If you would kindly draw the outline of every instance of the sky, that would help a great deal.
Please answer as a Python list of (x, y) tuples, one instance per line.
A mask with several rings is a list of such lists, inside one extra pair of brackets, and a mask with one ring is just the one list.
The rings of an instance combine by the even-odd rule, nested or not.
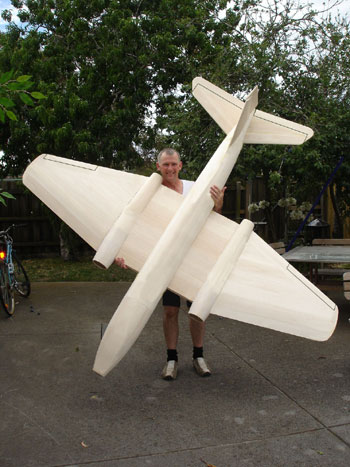
[[(332, 14), (333, 12), (336, 13), (338, 9), (340, 14), (344, 16), (350, 14), (350, 0), (344, 0), (342, 4), (340, 6), (336, 7), (332, 10)], [(323, 9), (325, 4), (325, 6), (330, 5), (332, 5), (336, 2), (328, 0), (313, 0), (312, 3), (319, 9)]]
[[(350, 14), (350, 0), (344, 0), (340, 6), (335, 7), (332, 11), (335, 15), (338, 9), (341, 15)], [(333, 5), (336, 0), (302, 0), (302, 3), (306, 3), (309, 2), (314, 4), (317, 9), (323, 9), (325, 5)], [(13, 20), (15, 20), (15, 10), (12, 6), (10, 0), (0, 0), (0, 11), (7, 9), (12, 9), (14, 12)], [(6, 24), (0, 17), (0, 31), (6, 29)], [(283, 2), (283, 0), (280, 1)]]

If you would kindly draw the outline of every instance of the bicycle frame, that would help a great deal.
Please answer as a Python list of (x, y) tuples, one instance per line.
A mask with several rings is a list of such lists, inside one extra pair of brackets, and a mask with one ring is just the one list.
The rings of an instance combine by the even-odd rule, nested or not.
[(18, 226), (11, 225), (8, 229), (0, 232), (0, 284), (1, 288), (0, 293), (0, 301), (2, 307), (8, 315), (12, 316), (15, 308), (15, 299), (14, 297), (15, 291), (23, 297), (28, 297), (30, 293), (30, 281), (24, 269), (13, 248), (13, 242), (12, 238), (9, 234), (9, 230)]
[(14, 286), (15, 277), (14, 279), (14, 267), (12, 259), (12, 238), (7, 235), (5, 236), (0, 237), (0, 241), (4, 239), (4, 248), (0, 248), (0, 261), (1, 261), (7, 266), (7, 270), (9, 281), (9, 283), (12, 290)]
[(12, 257), (12, 239), (6, 231), (1, 233), (0, 238), (4, 248), (0, 252), (0, 256), (1, 260), (0, 265), (0, 274), (1, 296), (1, 304), (5, 311), (8, 315), (12, 316), (14, 312), (15, 304), (14, 296), (15, 282), (14, 267)]

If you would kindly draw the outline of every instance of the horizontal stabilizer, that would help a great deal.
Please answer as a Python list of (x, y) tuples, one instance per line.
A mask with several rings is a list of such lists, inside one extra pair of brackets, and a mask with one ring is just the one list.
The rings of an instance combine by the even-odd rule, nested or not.
[[(279, 144), (298, 145), (303, 143), (313, 136), (313, 130), (308, 127), (287, 120), (262, 111), (256, 110), (244, 139), (244, 143), (255, 144)], [(228, 93), (202, 78), (198, 77), (193, 80), (192, 87), (194, 96), (198, 101), (217, 123), (227, 135), (238, 122), (245, 103)]]

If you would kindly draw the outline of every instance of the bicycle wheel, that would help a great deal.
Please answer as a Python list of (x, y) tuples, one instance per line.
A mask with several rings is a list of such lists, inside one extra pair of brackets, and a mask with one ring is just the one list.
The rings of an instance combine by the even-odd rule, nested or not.
[(2, 263), (0, 266), (0, 278), (1, 298), (1, 302), (6, 313), (10, 316), (12, 316), (14, 312), (15, 306), (14, 293), (10, 286), (8, 273), (8, 269), (6, 265)]
[(24, 297), (28, 297), (31, 291), (30, 282), (27, 274), (22, 264), (14, 252), (12, 252), (12, 258), (14, 269), (14, 286), (16, 290), (20, 295)]
[[(6, 309), (4, 301), (2, 296), (1, 289), (1, 283), (2, 281), (0, 276), (0, 308), (2, 308), (6, 313)], [(1, 271), (0, 274), (1, 276)]]

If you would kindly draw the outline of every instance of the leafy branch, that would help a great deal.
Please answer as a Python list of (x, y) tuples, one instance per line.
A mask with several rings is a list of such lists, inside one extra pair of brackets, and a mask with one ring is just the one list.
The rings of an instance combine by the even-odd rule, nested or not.
[(47, 98), (43, 94), (37, 91), (29, 91), (33, 83), (30, 75), (23, 75), (13, 78), (14, 71), (13, 70), (3, 73), (0, 77), (0, 122), (5, 123), (6, 117), (13, 121), (18, 121), (17, 117), (13, 110), (16, 105), (13, 99), (17, 95), (25, 105), (31, 106), (35, 105), (35, 100), (41, 100)]
[(0, 203), (1, 203), (5, 206), (7, 206), (5, 198), (10, 199), (16, 199), (13, 195), (5, 191), (1, 190), (0, 193)]

